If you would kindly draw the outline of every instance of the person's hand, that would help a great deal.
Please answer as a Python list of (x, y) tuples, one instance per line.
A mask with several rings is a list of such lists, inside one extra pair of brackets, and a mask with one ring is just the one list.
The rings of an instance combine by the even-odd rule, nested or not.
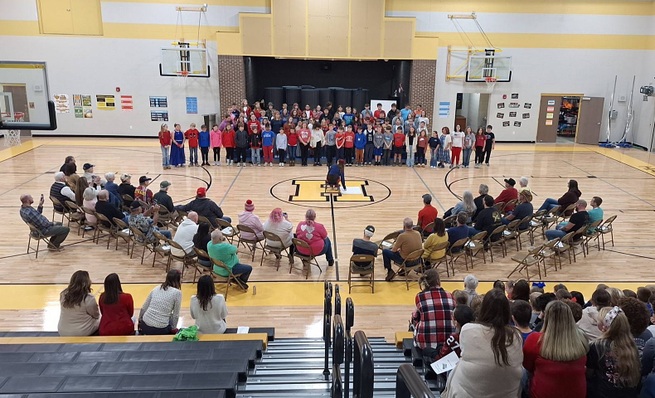
[(152, 206), (152, 207), (155, 212), (159, 212), (159, 211), (161, 207), (160, 205), (156, 204)]
[(37, 206), (42, 207), (44, 203), (44, 195), (42, 194), (39, 201), (39, 205)]

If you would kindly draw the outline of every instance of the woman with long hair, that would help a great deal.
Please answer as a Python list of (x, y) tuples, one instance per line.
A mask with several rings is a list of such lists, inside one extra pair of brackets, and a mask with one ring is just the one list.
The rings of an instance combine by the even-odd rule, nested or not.
[(61, 292), (60, 297), (60, 305), (61, 309), (58, 327), (58, 331), (61, 336), (89, 336), (97, 333), (99, 324), (100, 313), (95, 298), (91, 293), (91, 281), (88, 271), (78, 270), (71, 277), (68, 287)]
[(602, 333), (600, 337), (591, 343), (586, 365), (587, 369), (587, 397), (611, 398), (637, 397), (639, 393), (641, 380), (639, 355), (630, 330), (630, 325), (626, 316), (620, 308), (616, 307), (604, 307), (599, 311), (598, 326)]
[[(207, 222), (202, 222), (198, 224), (198, 229), (193, 237), (193, 241), (194, 247), (202, 250), (206, 252), (207, 250), (207, 244), (211, 241), (210, 230), (210, 226)], [(198, 256), (198, 262), (203, 266), (207, 267), (211, 267), (212, 263), (209, 258), (205, 258)]]
[(484, 157), (484, 149), (486, 142), (486, 137), (484, 133), (484, 127), (479, 127), (475, 135), (475, 167), (478, 168), (482, 165)]
[(576, 397), (586, 397), (585, 365), (589, 348), (586, 338), (576, 325), (570, 307), (562, 301), (557, 300), (549, 303), (546, 307), (544, 314), (544, 323), (541, 332), (533, 332), (527, 338), (523, 347), (524, 358), (523, 363), (524, 368), (531, 374), (530, 397), (537, 398), (545, 398), (549, 397), (558, 398), (567, 396)]
[(472, 215), (476, 213), (477, 207), (474, 202), (474, 198), (472, 192), (467, 190), (463, 192), (462, 200), (454, 206), (452, 210), (450, 215), (455, 215), (463, 212), (470, 214), (466, 222), (470, 222)]
[(153, 289), (148, 296), (141, 309), (139, 317), (139, 330), (141, 334), (150, 335), (158, 335), (173, 334), (177, 333), (177, 326), (181, 304), (182, 297), (181, 288), (181, 275), (179, 271), (175, 269), (170, 269), (166, 276), (165, 282)]
[(460, 335), (461, 357), (457, 366), (450, 374), (447, 385), (442, 397), (474, 397), (497, 398), (519, 397), (523, 357), (521, 336), (517, 330), (509, 325), (511, 317), (510, 304), (503, 291), (497, 289), (493, 289), (484, 295), (479, 314), (476, 322), (467, 324), (462, 327)]
[(197, 294), (192, 296), (191, 300), (190, 309), (191, 317), (196, 320), (199, 332), (209, 334), (221, 334), (225, 332), (226, 328), (226, 323), (225, 319), (228, 314), (224, 296), (215, 292), (214, 280), (208, 275), (204, 275), (199, 278), (197, 285)]
[(430, 268), (434, 263), (445, 256), (446, 249), (436, 250), (438, 245), (448, 241), (448, 237), (443, 219), (436, 217), (434, 223), (433, 233), (429, 235), (423, 244), (424, 251), (423, 256), (426, 268)]
[(102, 315), (100, 322), (99, 333), (102, 336), (119, 335), (133, 335), (135, 331), (133, 318), (134, 312), (134, 305), (132, 295), (123, 292), (119, 276), (115, 273), (111, 273), (104, 279), (104, 292), (100, 295), (99, 302), (100, 311)]
[[(571, 179), (568, 183), (568, 189), (559, 199), (551, 198), (546, 199), (538, 210), (550, 210), (554, 207), (558, 205), (560, 206), (560, 211), (564, 211), (568, 206), (577, 202), (581, 196), (581, 192), (578, 187), (578, 181)], [(565, 215), (570, 216), (572, 211), (570, 211)]]

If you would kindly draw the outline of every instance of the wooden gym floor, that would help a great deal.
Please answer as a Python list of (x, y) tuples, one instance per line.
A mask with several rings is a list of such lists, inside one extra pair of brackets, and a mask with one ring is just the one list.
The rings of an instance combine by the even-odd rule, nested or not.
[[(655, 281), (652, 272), (655, 257), (654, 232), (650, 226), (655, 225), (655, 156), (637, 149), (607, 149), (585, 145), (499, 144), (492, 154), (491, 167), (448, 170), (440, 169), (396, 167), (354, 167), (346, 169), (346, 180), (356, 192), (338, 199), (335, 205), (333, 226), (329, 202), (321, 195), (320, 182), (326, 174), (325, 167), (215, 167), (162, 170), (159, 147), (155, 139), (97, 139), (33, 138), (16, 147), (1, 150), (0, 206), (5, 220), (0, 226), (0, 267), (3, 271), (0, 290), (0, 320), (4, 330), (56, 330), (59, 309), (58, 296), (74, 270), (87, 269), (96, 284), (94, 291), (99, 293), (104, 276), (114, 271), (120, 275), (125, 291), (133, 294), (138, 307), (152, 287), (164, 279), (163, 263), (152, 267), (151, 256), (141, 266), (140, 259), (128, 259), (124, 245), (117, 251), (81, 238), (73, 230), (65, 242), (66, 250), (57, 254), (42, 250), (38, 258), (26, 252), (28, 230), (18, 215), (20, 194), (47, 195), (54, 175), (67, 155), (74, 155), (80, 168), (85, 161), (95, 164), (96, 173), (103, 174), (108, 171), (131, 174), (135, 183), (141, 174), (153, 177), (152, 190), (157, 192), (161, 180), (171, 181), (169, 193), (177, 204), (189, 202), (198, 187), (208, 187), (208, 196), (220, 204), (224, 212), (235, 220), (246, 199), (252, 199), (263, 222), (274, 207), (282, 207), (294, 224), (302, 219), (307, 208), (312, 207), (318, 212), (317, 221), (325, 224), (339, 260), (334, 267), (328, 268), (324, 257), (319, 260), (323, 273), (314, 266), (307, 282), (299, 266), (290, 271), (286, 260), (276, 272), (272, 259), (266, 257), (261, 268), (259, 251), (254, 262), (242, 248), (239, 254), (241, 261), (253, 265), (249, 293), (230, 290), (228, 301), (230, 326), (276, 326), (279, 336), (317, 336), (321, 334), (322, 280), (336, 281), (338, 272), (344, 300), (347, 295), (348, 262), (352, 239), (361, 236), (365, 225), (373, 224), (377, 229), (375, 240), (401, 227), (403, 218), (408, 216), (414, 219), (422, 206), (421, 195), (431, 193), (439, 214), (456, 204), (464, 189), (476, 193), (480, 182), (489, 185), (493, 197), (502, 191), (503, 178), (529, 176), (536, 209), (546, 197), (558, 197), (565, 191), (568, 179), (577, 179), (585, 200), (601, 195), (606, 218), (616, 213), (615, 245), (602, 252), (592, 246), (590, 255), (570, 265), (565, 259), (563, 270), (549, 272), (543, 279), (550, 286), (556, 282), (563, 282), (589, 296), (597, 283), (603, 282), (631, 289)], [(395, 331), (406, 329), (418, 287), (415, 282), (407, 292), (404, 281), (384, 282), (384, 270), (379, 257), (376, 267), (376, 290), (373, 296), (367, 288), (355, 288), (352, 295), (357, 313), (355, 326), (371, 335), (391, 338)], [(498, 251), (494, 263), (477, 263), (473, 272), (483, 282), (479, 291), (486, 291), (495, 279), (505, 279), (514, 266), (510, 258), (517, 251), (510, 243), (508, 257), (503, 259)], [(181, 325), (193, 324), (188, 312), (188, 303), (196, 287), (188, 282), (183, 288), (184, 296)], [(455, 276), (443, 277), (447, 290), (459, 288), (466, 271), (461, 263)], [(44, 214), (51, 219), (52, 209), (47, 198)]]

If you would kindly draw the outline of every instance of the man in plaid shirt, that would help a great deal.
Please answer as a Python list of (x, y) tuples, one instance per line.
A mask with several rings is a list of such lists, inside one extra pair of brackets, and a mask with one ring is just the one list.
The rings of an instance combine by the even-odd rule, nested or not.
[(20, 198), (21, 202), (20, 217), (27, 223), (29, 223), (36, 227), (45, 236), (50, 238), (49, 241), (48, 248), (54, 251), (58, 251), (62, 249), (61, 244), (66, 238), (70, 231), (69, 227), (63, 226), (59, 223), (50, 222), (46, 217), (42, 215), (44, 200), (43, 194), (36, 210), (31, 205), (35, 202), (30, 194), (23, 194)]
[(455, 333), (455, 326), (453, 320), (453, 313), (455, 306), (452, 296), (441, 287), (439, 275), (436, 270), (432, 269), (425, 273), (427, 288), (416, 295), (416, 309), (412, 315), (412, 323), (414, 326), (414, 344), (423, 357), (427, 357), (434, 358), (451, 334)]

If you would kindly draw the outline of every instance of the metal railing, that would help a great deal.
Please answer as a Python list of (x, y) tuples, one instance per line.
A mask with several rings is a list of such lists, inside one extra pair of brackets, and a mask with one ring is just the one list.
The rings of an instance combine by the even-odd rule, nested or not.
[(345, 310), (346, 314), (345, 333), (345, 339), (344, 378), (345, 397), (349, 397), (350, 391), (350, 373), (353, 356), (353, 341), (351, 331), (354, 321), (354, 304), (351, 298), (349, 296), (346, 300), (346, 305)]
[(332, 308), (332, 304), (331, 300), (333, 291), (331, 282), (325, 281), (324, 284), (324, 304), (323, 327), (323, 338), (325, 346), (324, 359), (324, 367), (323, 374), (326, 381), (329, 380), (330, 371), (329, 366), (329, 349), (331, 341), (331, 326)]
[(343, 382), (341, 376), (341, 372), (340, 365), (344, 362), (345, 342), (345, 328), (340, 314), (335, 314), (333, 321), (333, 332), (332, 355), (332, 373), (331, 398), (343, 398)]
[(395, 394), (396, 398), (435, 398), (435, 396), (428, 387), (412, 364), (401, 364), (396, 375), (396, 379)]
[(364, 331), (357, 331), (354, 336), (354, 357), (353, 380), (353, 396), (357, 398), (372, 398), (374, 387), (374, 366), (372, 349)]

